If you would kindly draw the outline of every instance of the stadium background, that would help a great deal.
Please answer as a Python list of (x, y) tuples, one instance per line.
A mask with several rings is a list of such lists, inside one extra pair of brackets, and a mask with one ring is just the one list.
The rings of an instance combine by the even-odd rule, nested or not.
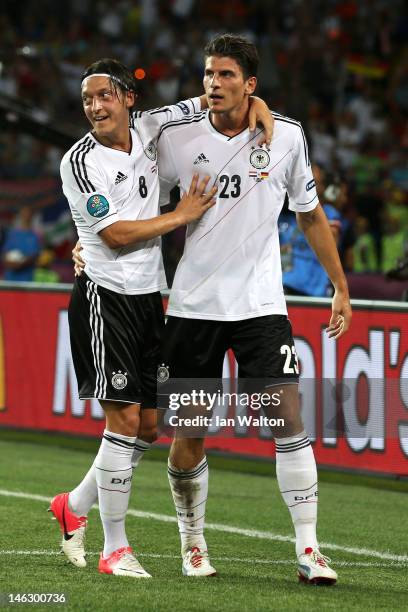
[[(202, 49), (208, 39), (222, 30), (242, 33), (257, 43), (261, 58), (258, 93), (275, 110), (303, 122), (310, 145), (312, 159), (347, 182), (348, 198), (343, 213), (349, 226), (348, 243), (340, 245), (353, 297), (371, 301), (355, 303), (354, 327), (335, 349), (323, 341), (322, 330), (329, 317), (329, 301), (289, 298), (304, 379), (317, 381), (301, 396), (320, 466), (391, 477), (394, 481), (322, 471), (323, 507), (331, 509), (321, 523), (321, 535), (335, 547), (347, 586), (338, 598), (295, 594), (286, 576), (290, 555), (280, 534), (291, 533), (289, 523), (271, 517), (268, 509), (261, 510), (266, 473), (270, 481), (274, 443), (258, 433), (246, 436), (232, 434), (209, 440), (209, 446), (265, 460), (239, 462), (211, 456), (215, 483), (213, 491), (225, 504), (220, 508), (209, 505), (209, 519), (238, 526), (223, 558), (226, 581), (208, 591), (201, 585), (194, 590), (193, 604), (184, 587), (167, 582), (159, 585), (156, 609), (168, 609), (170, 600), (181, 609), (266, 609), (289, 609), (310, 604), (336, 609), (361, 609), (374, 603), (361, 596), (366, 585), (371, 585), (380, 609), (404, 609), (407, 558), (401, 519), (407, 491), (408, 439), (407, 422), (408, 390), (407, 308), (402, 301), (408, 281), (387, 278), (385, 273), (407, 254), (408, 20), (405, 3), (398, 0), (259, 1), (125, 0), (115, 3), (91, 0), (60, 2), (25, 0), (24, 5), (4, 0), (0, 12), (0, 222), (2, 243), (24, 206), (33, 211), (32, 225), (46, 251), (42, 266), (64, 284), (72, 282), (71, 250), (75, 237), (67, 204), (61, 194), (58, 168), (63, 151), (87, 130), (79, 98), (79, 80), (84, 66), (102, 56), (115, 56), (139, 71), (139, 108), (152, 108), (202, 92)], [(3, 284), (0, 288), (0, 434), (3, 525), (10, 515), (27, 527), (9, 532), (0, 547), (0, 564), (10, 562), (10, 550), (19, 549), (14, 578), (5, 580), (1, 591), (39, 588), (49, 567), (47, 557), (55, 548), (55, 534), (41, 538), (45, 528), (35, 506), (62, 485), (73, 486), (87, 466), (96, 444), (76, 437), (99, 435), (103, 424), (96, 404), (77, 404), (66, 333), (67, 287), (50, 284), (45, 287)], [(164, 454), (158, 449), (144, 465), (134, 503), (140, 516), (165, 511), (173, 515), (164, 478)], [(357, 271), (345, 251), (357, 243), (362, 226), (372, 239), (378, 261), (373, 271)], [(151, 540), (167, 538), (161, 556), (176, 568), (177, 538), (150, 526), (138, 536), (143, 550), (151, 550)], [(72, 594), (75, 606), (91, 610), (99, 593), (90, 573)], [(184, 242), (182, 230), (165, 240), (166, 268), (170, 282)], [(273, 604), (258, 588), (266, 576), (261, 560), (274, 564), (280, 603)], [(258, 545), (249, 545), (238, 528), (272, 529)], [(72, 590), (72, 571), (64, 579), (53, 574), (51, 583)], [(350, 425), (344, 417), (345, 401), (357, 417)], [(354, 517), (348, 533), (340, 507)], [(235, 591), (225, 601), (231, 567)], [(273, 560), (264, 542), (273, 539), (277, 552)], [(140, 594), (145, 609), (153, 609), (148, 592)], [(127, 609), (126, 600), (114, 589), (118, 608)], [(158, 481), (160, 494), (149, 489), (149, 478)], [(252, 561), (243, 567), (242, 545)], [(230, 500), (242, 507), (242, 515), (230, 507)], [(232, 490), (253, 491), (240, 497)], [(363, 517), (364, 509), (370, 509), (370, 520)], [(59, 477), (49, 468), (54, 461)], [(244, 576), (247, 590), (239, 590)], [(109, 603), (101, 598), (101, 610)], [(387, 514), (388, 528), (381, 522)]]

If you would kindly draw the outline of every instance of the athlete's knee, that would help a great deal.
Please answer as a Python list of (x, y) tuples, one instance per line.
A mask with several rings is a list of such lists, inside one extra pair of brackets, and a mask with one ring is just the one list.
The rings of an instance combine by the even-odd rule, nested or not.
[(110, 404), (101, 402), (106, 416), (106, 424), (109, 431), (130, 437), (135, 437), (139, 429), (140, 422), (139, 409), (138, 405), (133, 405), (122, 408), (115, 406), (112, 407)]
[(170, 451), (169, 459), (173, 466), (179, 469), (186, 470), (190, 470), (197, 466), (204, 457), (204, 439), (198, 438), (175, 438), (173, 441)]
[(274, 411), (273, 415), (279, 424), (273, 428), (273, 435), (276, 437), (286, 437), (295, 435), (304, 429), (299, 404), (297, 401), (285, 401)]
[(278, 428), (273, 428), (273, 434), (275, 438), (281, 438), (292, 437), (304, 431), (304, 426), (299, 415), (298, 417), (289, 417), (283, 420), (283, 424)]
[(134, 413), (125, 413), (121, 415), (119, 422), (122, 432), (121, 430), (122, 435), (133, 437), (137, 436), (138, 431), (140, 422), (139, 415)]

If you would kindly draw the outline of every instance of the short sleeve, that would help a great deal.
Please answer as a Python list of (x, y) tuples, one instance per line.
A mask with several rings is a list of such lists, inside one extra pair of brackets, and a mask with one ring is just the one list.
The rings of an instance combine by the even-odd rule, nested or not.
[(155, 118), (159, 126), (160, 126), (171, 121), (182, 119), (186, 116), (192, 115), (201, 111), (201, 103), (199, 97), (193, 98), (181, 101), (175, 104), (146, 111), (137, 111), (132, 114), (133, 121), (141, 117), (145, 117), (147, 115)]
[(105, 228), (119, 220), (118, 213), (109, 193), (108, 186), (92, 160), (86, 157), (79, 162), (67, 154), (62, 161), (60, 169), (63, 191), (70, 206), (74, 221), (78, 221), (78, 214), (89, 229), (96, 234)]
[(293, 150), (292, 163), (288, 179), (287, 189), (289, 198), (289, 209), (296, 212), (307, 212), (314, 209), (318, 203), (318, 199), (315, 182), (311, 168), (308, 152), (308, 148), (305, 136), (302, 128), (299, 123), (296, 127), (295, 138)]

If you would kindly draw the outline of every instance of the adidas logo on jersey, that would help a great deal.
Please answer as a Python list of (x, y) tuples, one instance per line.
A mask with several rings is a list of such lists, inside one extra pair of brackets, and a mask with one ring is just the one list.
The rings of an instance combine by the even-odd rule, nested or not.
[(126, 175), (119, 171), (116, 177), (115, 181), (115, 185), (116, 185), (125, 180), (128, 178), (127, 175)]
[(196, 165), (204, 163), (209, 163), (209, 161), (203, 152), (202, 154), (199, 154), (195, 161), (193, 162), (195, 166)]

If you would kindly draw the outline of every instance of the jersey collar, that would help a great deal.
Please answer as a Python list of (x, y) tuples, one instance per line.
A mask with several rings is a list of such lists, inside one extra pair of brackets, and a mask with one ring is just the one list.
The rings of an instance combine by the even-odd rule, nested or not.
[(206, 121), (207, 127), (210, 132), (220, 140), (227, 143), (234, 144), (249, 136), (249, 128), (247, 127), (237, 134), (233, 136), (226, 135), (218, 130), (213, 124), (211, 118), (211, 113), (207, 110)]
[(98, 145), (115, 153), (116, 154), (129, 156), (130, 157), (134, 154), (135, 150), (136, 140), (135, 136), (135, 132), (132, 128), (128, 128), (130, 129), (131, 149), (129, 153), (125, 151), (120, 150), (109, 147), (103, 144), (95, 137), (91, 131), (90, 130), (89, 135), (94, 142)]

